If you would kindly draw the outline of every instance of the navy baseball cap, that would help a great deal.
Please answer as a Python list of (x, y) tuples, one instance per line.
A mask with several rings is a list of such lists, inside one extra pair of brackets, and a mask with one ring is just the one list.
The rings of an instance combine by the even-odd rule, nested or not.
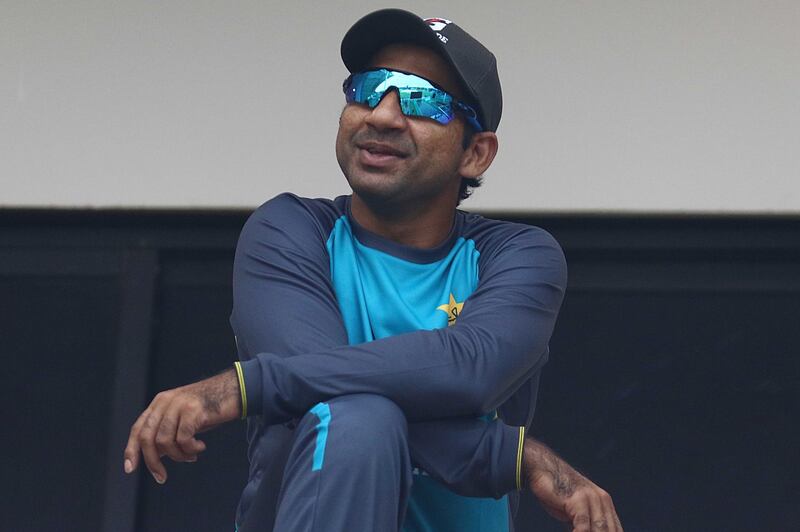
[(369, 14), (357, 21), (346, 33), (341, 44), (341, 56), (346, 67), (351, 73), (365, 70), (376, 52), (387, 44), (402, 42), (413, 43), (431, 49), (445, 59), (453, 68), (460, 81), (467, 96), (467, 102), (475, 107), (480, 123), (486, 131), (496, 131), (502, 114), (502, 95), (495, 57), (487, 48), (456, 24), (446, 19), (438, 18), (423, 19), (413, 13), (398, 9), (383, 9)]

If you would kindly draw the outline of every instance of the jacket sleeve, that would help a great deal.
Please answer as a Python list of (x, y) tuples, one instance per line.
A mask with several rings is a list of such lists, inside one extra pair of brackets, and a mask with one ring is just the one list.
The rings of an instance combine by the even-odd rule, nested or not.
[(563, 295), (566, 280), (563, 256), (557, 246), (529, 233), (523, 233), (505, 244), (507, 250), (483, 271), (477, 290), (465, 302), (457, 323), (451, 327), (429, 331), (417, 331), (361, 344), (324, 349), (286, 358), (277, 353), (259, 353), (255, 359), (242, 364), (248, 404), (269, 423), (282, 422), (304, 412), (313, 405), (328, 398), (353, 393), (382, 394), (397, 403), (410, 421), (483, 414), (492, 411), (538, 371), (547, 358), (547, 346)]
[[(527, 228), (510, 234), (481, 261), (481, 274), (477, 289), (465, 302), (456, 324), (442, 329), (412, 332), (361, 344), (316, 349), (289, 358), (278, 352), (263, 352), (242, 364), (246, 400), (251, 414), (260, 414), (268, 424), (283, 422), (302, 414), (315, 404), (329, 398), (352, 393), (372, 393), (386, 396), (400, 406), (410, 421), (478, 415), (492, 411), (541, 368), (547, 357), (547, 348), (566, 286), (566, 264), (560, 248), (552, 237), (542, 230)], [(237, 260), (248, 275), (282, 280), (282, 284), (295, 290), (307, 285), (313, 300), (322, 303), (316, 308), (308, 308), (302, 323), (310, 326), (309, 334), (316, 334), (318, 320), (329, 321), (335, 307), (330, 280), (309, 279), (309, 275), (323, 268), (319, 261), (303, 257), (306, 244), (287, 245), (284, 238), (259, 237), (241, 241)], [(277, 313), (287, 303), (286, 294), (277, 294), (284, 297), (273, 299)], [(325, 247), (321, 241), (315, 248)]]
[[(251, 217), (242, 231), (234, 264), (234, 304), (231, 319), (242, 359), (246, 361), (256, 353), (268, 351), (289, 358), (311, 352), (321, 352), (347, 344), (347, 336), (330, 281), (328, 255), (324, 244), (327, 232), (326, 225), (295, 197), (281, 196), (265, 205)], [(409, 423), (409, 446), (413, 462), (455, 492), (463, 495), (499, 497), (520, 487), (520, 455), (523, 427), (509, 425), (498, 419), (490, 422), (473, 418), (462, 418)]]

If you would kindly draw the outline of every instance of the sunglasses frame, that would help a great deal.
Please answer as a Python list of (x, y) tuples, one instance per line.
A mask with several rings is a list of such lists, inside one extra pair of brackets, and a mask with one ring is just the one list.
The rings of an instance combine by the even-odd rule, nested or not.
[[(369, 105), (368, 101), (360, 102), (350, 102), (348, 94), (355, 76), (372, 72), (382, 72), (402, 74), (413, 78), (417, 78), (429, 84), (436, 90), (441, 92), (449, 98), (452, 118), (446, 122), (442, 122), (432, 117), (421, 115), (411, 115), (404, 113), (408, 116), (423, 118), (431, 120), (443, 125), (449, 123), (455, 116), (455, 111), (461, 111), (468, 123), (474, 128), (476, 132), (482, 132), (483, 128), (477, 118), (477, 113), (474, 108), (459, 100), (450, 93), (434, 82), (417, 74), (396, 69), (382, 68), (372, 68), (350, 74), (343, 82), (343, 89), (348, 103), (358, 103), (361, 105)], [(391, 86), (381, 93), (379, 99), (375, 106), (393, 89), (399, 88), (395, 86)], [(391, 78), (391, 76), (387, 76), (387, 80)], [(400, 91), (398, 90), (398, 96), (400, 96)]]

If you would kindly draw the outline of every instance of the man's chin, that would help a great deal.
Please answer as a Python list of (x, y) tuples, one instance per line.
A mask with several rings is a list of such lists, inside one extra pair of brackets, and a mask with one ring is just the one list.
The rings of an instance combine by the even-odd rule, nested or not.
[(402, 199), (402, 193), (406, 187), (401, 179), (389, 175), (381, 174), (365, 173), (365, 175), (359, 175), (347, 178), (353, 192), (365, 201), (372, 203), (391, 203)]

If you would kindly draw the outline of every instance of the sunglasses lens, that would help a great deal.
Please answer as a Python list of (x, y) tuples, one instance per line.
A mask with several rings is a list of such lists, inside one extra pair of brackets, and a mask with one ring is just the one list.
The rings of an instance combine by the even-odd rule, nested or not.
[(344, 90), (347, 102), (365, 104), (371, 107), (377, 106), (387, 91), (393, 88), (397, 90), (402, 111), (405, 115), (421, 117), (432, 119), (442, 124), (448, 124), (454, 117), (452, 105), (454, 99), (447, 93), (435, 87), (425, 79), (414, 75), (382, 69), (353, 74), (346, 80)]
[(367, 104), (371, 107), (375, 107), (379, 102), (385, 90), (377, 88), (387, 80), (387, 71), (377, 70), (358, 73), (352, 75), (346, 80), (344, 90), (347, 103), (354, 103)]
[(454, 115), (452, 111), (452, 98), (446, 93), (434, 88), (429, 89), (411, 90), (404, 91), (400, 89), (401, 108), (406, 115), (430, 118), (442, 124), (447, 124), (453, 119)]

